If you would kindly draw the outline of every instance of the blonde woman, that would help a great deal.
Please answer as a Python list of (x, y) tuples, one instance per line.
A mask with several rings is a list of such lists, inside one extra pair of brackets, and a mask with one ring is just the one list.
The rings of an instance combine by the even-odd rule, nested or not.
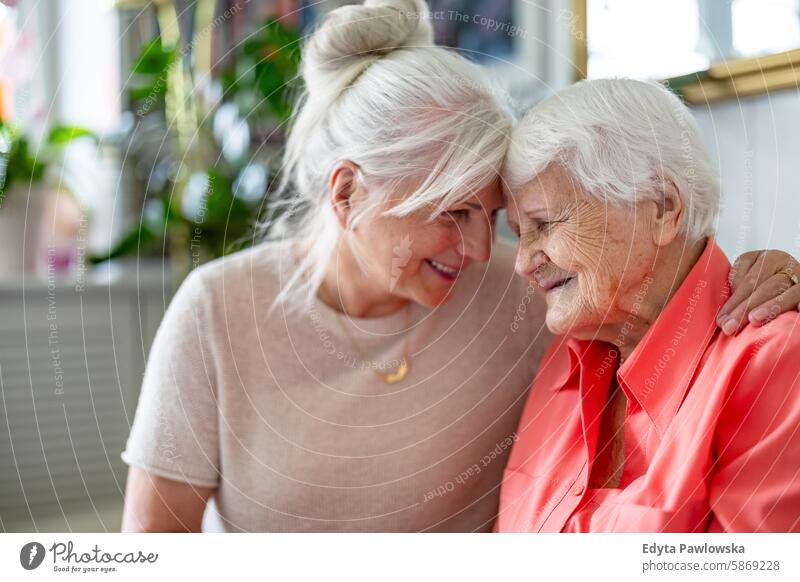
[[(333, 11), (304, 48), (303, 74), (308, 91), (298, 109), (287, 144), (285, 170), (297, 199), (286, 214), (287, 236), (196, 269), (176, 293), (155, 339), (124, 460), (130, 465), (123, 522), (125, 531), (489, 531), (496, 515), (499, 485), (526, 392), (550, 337), (544, 326), (545, 305), (514, 272), (514, 248), (495, 241), (495, 217), (504, 204), (498, 173), (504, 159), (513, 119), (496, 101), (480, 68), (452, 52), (434, 45), (425, 3), (409, 0), (383, 0)], [(792, 260), (777, 252), (762, 260), (773, 272)]]

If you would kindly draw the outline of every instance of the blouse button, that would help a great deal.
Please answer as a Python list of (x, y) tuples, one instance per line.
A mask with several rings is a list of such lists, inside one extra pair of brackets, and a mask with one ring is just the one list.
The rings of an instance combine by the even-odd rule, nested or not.
[(573, 493), (576, 496), (580, 496), (584, 493), (585, 489), (584, 485), (579, 485), (574, 488)]

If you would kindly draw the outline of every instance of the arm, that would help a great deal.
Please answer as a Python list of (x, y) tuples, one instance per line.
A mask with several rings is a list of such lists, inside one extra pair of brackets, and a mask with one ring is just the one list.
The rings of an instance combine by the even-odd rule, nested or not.
[(213, 354), (207, 344), (213, 340), (214, 328), (210, 313), (211, 293), (195, 270), (177, 291), (162, 321), (151, 348), (134, 421), (122, 459), (130, 466), (126, 490), (122, 531), (199, 531), (206, 503), (218, 486), (220, 474), (217, 386)]
[(720, 311), (717, 320), (719, 326), (728, 336), (737, 333), (749, 323), (759, 326), (770, 321), (782, 313), (800, 308), (800, 285), (793, 285), (790, 276), (795, 275), (800, 277), (800, 264), (789, 254), (775, 250), (748, 252), (738, 257), (731, 270), (730, 279), (732, 295)]
[(132, 466), (128, 474), (121, 531), (141, 533), (146, 532), (200, 532), (203, 514), (208, 500), (215, 493), (215, 488), (196, 486), (185, 482), (181, 482), (154, 475)]
[(780, 333), (761, 340), (754, 345), (754, 353), (746, 362), (722, 412), (717, 431), (717, 460), (711, 482), (709, 496), (713, 517), (710, 531), (751, 532), (800, 532), (800, 361), (797, 356), (800, 351), (800, 317), (786, 317), (772, 324)]

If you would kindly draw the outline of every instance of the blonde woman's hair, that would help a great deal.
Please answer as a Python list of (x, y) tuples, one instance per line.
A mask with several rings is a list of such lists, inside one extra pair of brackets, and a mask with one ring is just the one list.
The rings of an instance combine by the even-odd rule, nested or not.
[[(284, 153), (282, 190), (292, 192), (281, 220), (268, 225), (272, 236), (287, 237), (290, 243), (302, 242), (303, 251), (292, 274), (275, 303), (308, 304), (314, 298), (326, 272), (341, 231), (329, 199), (329, 178), (336, 164), (347, 159), (359, 167), (358, 178), (371, 198), (367, 208), (378, 208), (382, 202), (413, 183), (413, 192), (385, 214), (401, 217), (417, 211), (428, 211), (431, 217), (460, 202), (495, 180), (502, 166), (512, 125), (511, 115), (493, 95), (491, 85), (483, 70), (452, 50), (434, 45), (429, 10), (423, 0), (368, 0), (362, 5), (345, 6), (331, 12), (304, 45), (301, 69), (306, 89), (297, 104)], [(354, 209), (353, 226), (367, 215)]]

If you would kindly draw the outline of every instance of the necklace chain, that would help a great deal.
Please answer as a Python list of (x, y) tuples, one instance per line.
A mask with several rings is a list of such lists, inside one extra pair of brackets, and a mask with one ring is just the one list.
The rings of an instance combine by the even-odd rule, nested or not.
[[(393, 384), (403, 380), (407, 376), (410, 366), (409, 345), (409, 341), (411, 317), (411, 303), (409, 302), (406, 311), (406, 328), (404, 342), (404, 348), (402, 360), (394, 371), (388, 373), (384, 373), (372, 368), (372, 371), (385, 382), (388, 384)], [(357, 353), (362, 362), (368, 361), (363, 352), (360, 345), (347, 328), (347, 325), (342, 321), (344, 317), (341, 313), (337, 313), (337, 321), (342, 331)]]

